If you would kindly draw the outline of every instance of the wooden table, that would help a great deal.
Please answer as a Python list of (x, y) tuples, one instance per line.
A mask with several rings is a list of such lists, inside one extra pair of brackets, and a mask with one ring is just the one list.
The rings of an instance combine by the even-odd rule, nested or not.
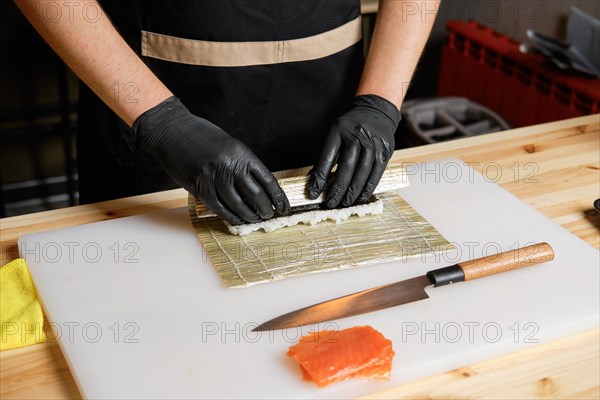
[[(413, 162), (455, 157), (472, 164), (482, 174), (490, 164), (503, 172), (497, 183), (595, 247), (600, 248), (600, 215), (592, 207), (593, 200), (600, 197), (600, 115), (594, 115), (444, 143), (396, 151), (394, 162)], [(578, 398), (600, 398), (600, 330), (594, 330), (403, 385), (389, 391), (375, 394), (370, 398)], [(20, 235), (144, 213), (155, 210), (185, 206), (187, 195), (182, 189), (4, 219), (0, 221), (2, 265), (18, 256), (16, 241)], [(79, 393), (59, 348), (55, 343), (46, 343), (0, 353), (0, 398), (80, 398)]]

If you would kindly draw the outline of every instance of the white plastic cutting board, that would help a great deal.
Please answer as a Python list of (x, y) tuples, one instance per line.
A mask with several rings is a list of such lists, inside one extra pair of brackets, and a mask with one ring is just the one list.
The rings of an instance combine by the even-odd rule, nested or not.
[[(83, 395), (89, 398), (260, 398), (355, 397), (384, 389), (409, 381), (511, 352), (598, 326), (599, 310), (599, 252), (457, 160), (446, 160), (408, 168), (413, 187), (401, 190), (402, 196), (461, 250), (436, 259), (421, 259), (294, 278), (242, 289), (225, 289), (213, 268), (206, 259), (184, 208), (97, 223), (20, 237), (20, 251), (27, 261), (48, 318), (61, 336), (60, 344)], [(429, 289), (429, 300), (324, 324), (321, 328), (345, 328), (369, 323), (393, 341), (396, 354), (390, 382), (346, 381), (319, 390), (313, 384), (302, 381), (299, 367), (285, 353), (301, 334), (300, 330), (254, 333), (250, 330), (259, 323), (297, 308), (367, 288), (408, 278), (463, 260), (540, 241), (548, 241), (556, 252), (555, 261), (470, 282)]]

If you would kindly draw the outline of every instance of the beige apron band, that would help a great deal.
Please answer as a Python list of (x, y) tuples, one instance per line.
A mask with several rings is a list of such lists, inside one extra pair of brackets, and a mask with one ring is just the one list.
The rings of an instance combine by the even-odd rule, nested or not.
[(316, 35), (299, 39), (280, 41), (236, 42), (218, 42), (187, 39), (164, 35), (146, 31), (142, 31), (142, 55), (158, 59), (186, 64), (216, 67), (235, 67), (305, 61), (323, 58), (339, 52), (359, 42), (362, 37), (361, 16), (335, 29)]

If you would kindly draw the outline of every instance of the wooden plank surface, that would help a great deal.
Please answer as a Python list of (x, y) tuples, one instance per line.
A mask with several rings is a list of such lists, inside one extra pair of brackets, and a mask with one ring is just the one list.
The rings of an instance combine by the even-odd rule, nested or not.
[[(600, 248), (600, 215), (591, 205), (600, 195), (600, 114), (459, 140), (397, 151), (392, 162), (411, 163), (453, 157), (458, 157), (550, 218), (595, 247)], [(600, 398), (600, 330), (593, 330), (512, 354), (406, 384), (392, 390), (375, 394), (368, 398), (571, 398)], [(2, 265), (19, 256), (16, 241), (20, 235), (144, 213), (156, 210), (186, 206), (187, 195), (182, 189), (10, 218), (0, 220), (1, 247), (0, 258)], [(56, 342), (50, 342), (0, 353), (0, 399), (75, 398), (81, 397)], [(307, 172), (306, 168), (276, 174), (291, 176)]]

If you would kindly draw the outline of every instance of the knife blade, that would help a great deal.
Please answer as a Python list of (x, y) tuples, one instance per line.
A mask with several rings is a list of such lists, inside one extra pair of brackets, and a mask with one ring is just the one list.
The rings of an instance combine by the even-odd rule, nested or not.
[(432, 285), (436, 287), (475, 279), (515, 269), (550, 261), (555, 257), (552, 247), (547, 242), (543, 242), (513, 250), (488, 256), (446, 267), (430, 271), (424, 275), (393, 283), (380, 286), (330, 300), (293, 311), (270, 320), (256, 327), (252, 331), (263, 331), (283, 329), (339, 319), (380, 310), (430, 298), (424, 289)]

